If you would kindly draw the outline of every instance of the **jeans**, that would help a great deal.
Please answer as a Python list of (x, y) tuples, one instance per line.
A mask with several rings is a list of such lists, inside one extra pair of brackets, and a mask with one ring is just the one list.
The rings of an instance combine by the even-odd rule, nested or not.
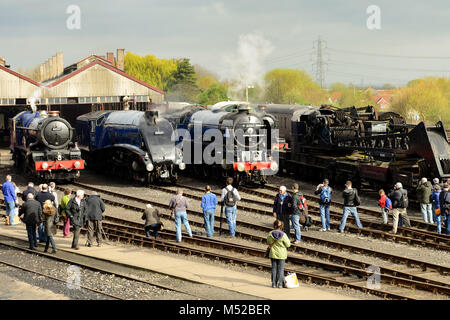
[(381, 208), (381, 211), (383, 220), (383, 224), (388, 224), (388, 214), (389, 210), (385, 208)]
[(47, 236), (46, 245), (44, 251), (45, 252), (47, 252), (49, 245), (50, 242), (52, 247), (52, 248), (54, 252), (56, 252), (56, 248), (55, 243), (53, 237), (54, 236)]
[(177, 242), (181, 242), (181, 223), (182, 221), (184, 225), (186, 229), (186, 230), (190, 237), (192, 237), (192, 234), (187, 217), (187, 213), (185, 212), (177, 212), (176, 211), (175, 216), (176, 237)]
[(408, 216), (407, 213), (406, 208), (394, 208), (392, 212), (393, 216), (393, 227), (392, 232), (395, 233), (397, 232), (398, 223), (399, 219), (399, 215), (403, 218), (405, 226), (407, 227), (411, 227), (410, 221)]
[(442, 215), (438, 215), (440, 216), (436, 216), (437, 232), (438, 233), (440, 234), (441, 232), (441, 219)]
[(301, 233), (299, 219), (300, 221), (300, 215), (294, 214), (291, 216), (291, 220), (293, 228), (295, 232), (295, 237), (296, 241), (301, 241)]
[(422, 215), (424, 222), (429, 223), (433, 223), (432, 204), (428, 204), (420, 203), (420, 207)]
[(229, 228), (230, 232), (230, 235), (234, 237), (235, 236), (236, 224), (236, 214), (237, 208), (236, 206), (230, 207), (225, 206), (225, 214)]
[(146, 237), (150, 237), (150, 232), (152, 232), (155, 239), (157, 238), (158, 234), (158, 233), (161, 229), (161, 223), (156, 223), (158, 224), (154, 224), (146, 226), (144, 228), (146, 235)]
[(36, 247), (37, 247), (36, 228), (36, 224), (26, 224), (26, 228), (28, 237), (29, 244), (29, 248), (32, 249)]
[(214, 218), (215, 210), (208, 210), (203, 212), (204, 216), (204, 225), (206, 232), (207, 237), (212, 237), (214, 233)]
[(9, 217), (10, 221), (10, 223), (13, 223), (14, 214), (15, 202), (13, 201), (10, 201), (6, 202), (6, 216)]
[(344, 230), (347, 218), (350, 213), (352, 214), (355, 220), (357, 225), (359, 228), (363, 228), (363, 227), (359, 219), (359, 218), (356, 207), (352, 207), (344, 206), (343, 212), (343, 216), (341, 220), (341, 222), (339, 226), (339, 232), (343, 232)]
[(320, 204), (320, 213), (322, 225), (322, 229), (326, 229), (330, 230), (330, 205), (328, 204)]
[(285, 260), (283, 259), (275, 259), (271, 258), (272, 268), (272, 276), (271, 274), (272, 286), (275, 287), (282, 288), (284, 283), (284, 270)]

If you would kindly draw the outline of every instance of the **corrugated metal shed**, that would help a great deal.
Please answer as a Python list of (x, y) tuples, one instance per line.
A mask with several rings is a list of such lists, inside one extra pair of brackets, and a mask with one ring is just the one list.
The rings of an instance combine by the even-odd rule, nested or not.
[(44, 83), (46, 89), (45, 98), (60, 97), (89, 97), (112, 96), (149, 96), (153, 103), (159, 104), (163, 102), (164, 98), (164, 91), (163, 91), (137, 79), (114, 67), (99, 60), (95, 61), (73, 72), (63, 76), (50, 82)]

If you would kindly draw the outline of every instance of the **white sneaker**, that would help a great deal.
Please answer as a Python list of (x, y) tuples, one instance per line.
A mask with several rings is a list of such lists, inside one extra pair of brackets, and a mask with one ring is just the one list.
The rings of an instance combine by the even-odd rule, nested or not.
[(325, 229), (328, 231), (330, 231), (330, 228)]
[(320, 231), (323, 232), (327, 230), (322, 228), (318, 231)]

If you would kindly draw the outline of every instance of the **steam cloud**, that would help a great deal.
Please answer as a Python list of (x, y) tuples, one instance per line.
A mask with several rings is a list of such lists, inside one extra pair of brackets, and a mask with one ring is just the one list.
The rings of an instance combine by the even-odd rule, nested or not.
[(259, 33), (242, 34), (239, 37), (238, 45), (236, 53), (225, 56), (223, 60), (224, 62), (224, 71), (221, 72), (222, 80), (227, 80), (232, 82), (232, 86), (230, 89), (229, 95), (233, 97), (238, 96), (242, 96), (246, 86), (249, 85), (258, 85), (263, 87), (264, 83), (263, 79), (264, 73), (264, 59), (274, 50), (274, 46)]

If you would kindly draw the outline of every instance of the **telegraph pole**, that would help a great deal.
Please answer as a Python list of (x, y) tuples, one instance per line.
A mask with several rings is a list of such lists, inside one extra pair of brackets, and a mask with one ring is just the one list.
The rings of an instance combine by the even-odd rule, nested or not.
[(317, 83), (319, 83), (322, 88), (323, 88), (325, 80), (325, 70), (324, 65), (326, 65), (326, 62), (324, 62), (323, 55), (323, 51), (326, 47), (326, 42), (322, 40), (321, 41), (320, 35), (318, 39), (318, 40), (314, 42), (314, 47), (318, 49), (317, 50), (316, 62), (314, 63), (315, 67), (315, 79)]

